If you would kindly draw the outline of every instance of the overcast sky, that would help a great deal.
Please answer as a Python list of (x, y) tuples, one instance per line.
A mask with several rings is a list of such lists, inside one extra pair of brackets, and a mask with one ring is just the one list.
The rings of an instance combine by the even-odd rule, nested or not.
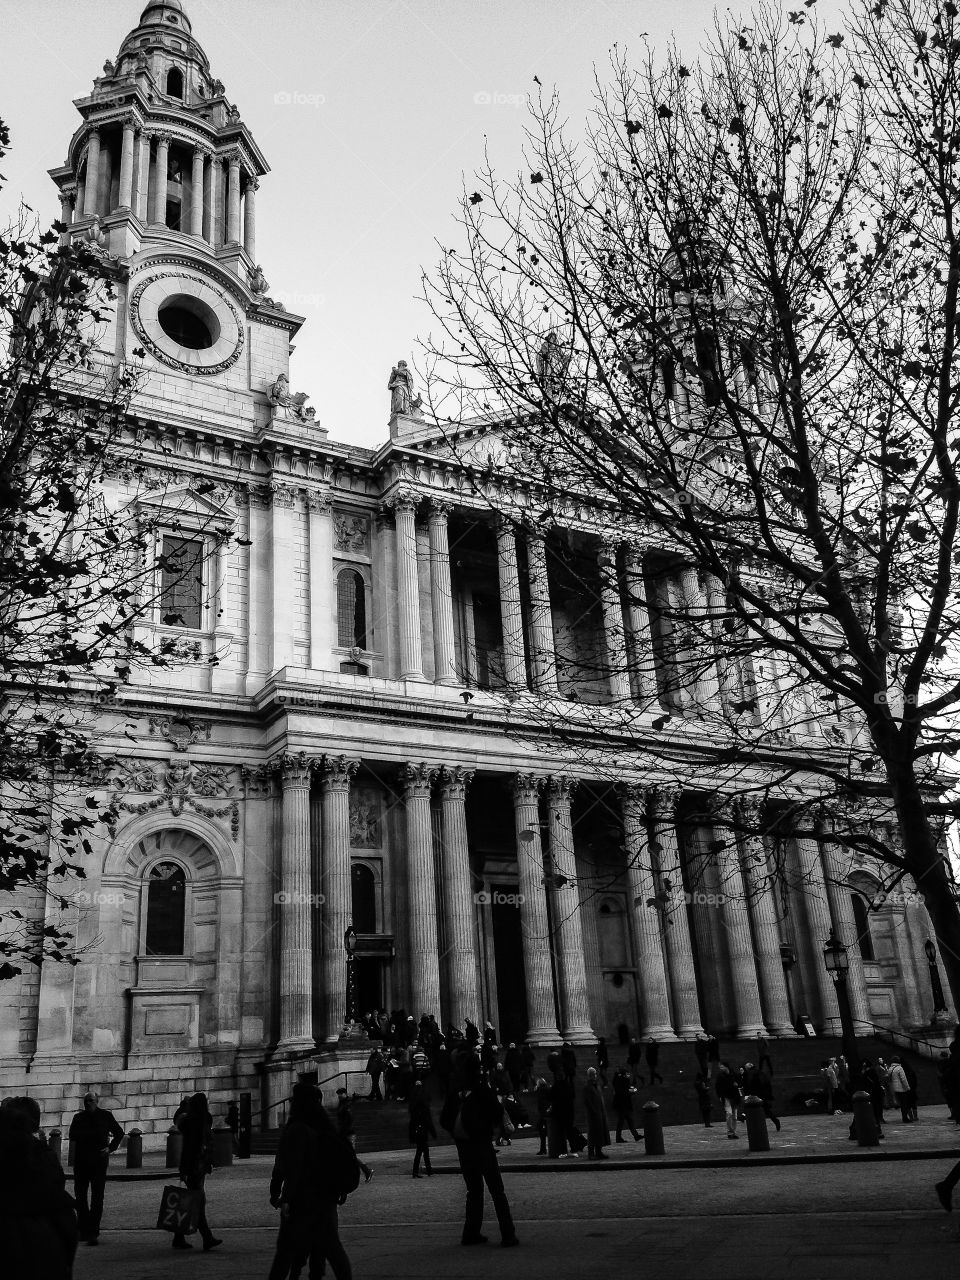
[[(184, 0), (194, 33), (272, 167), (258, 193), (258, 255), (273, 296), (306, 317), (291, 367), (291, 388), (309, 392), (320, 422), (335, 439), (375, 448), (387, 437), (389, 368), (400, 358), (417, 360), (416, 339), (430, 329), (430, 316), (418, 300), (421, 267), (435, 264), (437, 241), (456, 244), (453, 220), (463, 179), (481, 164), (485, 141), (498, 171), (510, 175), (520, 167), (525, 96), (535, 91), (534, 74), (546, 88), (556, 84), (570, 120), (581, 120), (589, 110), (594, 66), (605, 67), (612, 43), (640, 50), (642, 32), (662, 48), (673, 32), (691, 56), (712, 24), (713, 5), (702, 0), (242, 0)], [(63, 162), (69, 138), (79, 121), (72, 99), (85, 95), (143, 9), (138, 0), (0, 0), (3, 36), (0, 113), (11, 127), (13, 148), (3, 167), (8, 184), (0, 197), (0, 218), (21, 194), (46, 222), (58, 216), (60, 204), (45, 170)]]

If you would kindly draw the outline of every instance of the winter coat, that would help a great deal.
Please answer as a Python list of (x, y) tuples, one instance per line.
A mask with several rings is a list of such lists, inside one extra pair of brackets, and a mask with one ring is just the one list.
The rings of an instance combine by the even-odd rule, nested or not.
[(895, 1094), (906, 1094), (910, 1092), (910, 1086), (905, 1072), (901, 1064), (897, 1063), (890, 1068), (890, 1082)]
[(582, 1097), (587, 1119), (587, 1140), (590, 1148), (600, 1148), (610, 1143), (610, 1134), (603, 1097), (599, 1087), (595, 1082), (589, 1082), (584, 1086)]

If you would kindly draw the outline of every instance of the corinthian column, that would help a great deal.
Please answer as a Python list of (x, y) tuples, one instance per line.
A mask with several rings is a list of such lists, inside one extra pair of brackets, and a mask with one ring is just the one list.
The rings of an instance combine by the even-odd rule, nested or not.
[(436, 889), (430, 799), (432, 786), (438, 770), (423, 763), (403, 765), (400, 774), (404, 787), (407, 845), (407, 876), (410, 948), (411, 1002), (414, 1015), (432, 1014), (439, 1018), (441, 1014), (438, 951)]
[(227, 219), (226, 242), (230, 244), (238, 244), (240, 239), (240, 157), (238, 152), (233, 151), (228, 156), (227, 207)]
[(311, 759), (302, 754), (283, 756), (280, 763), (282, 786), (281, 887), (278, 897), (281, 943), (280, 968), (280, 1038), (277, 1049), (288, 1051), (313, 1048), (312, 1019), (312, 1000), (310, 803)]
[(737, 1021), (737, 1035), (744, 1038), (755, 1036), (764, 1030), (757, 971), (754, 957), (744, 878), (741, 868), (739, 849), (733, 832), (729, 830), (724, 847), (717, 852), (721, 919), (726, 935)]
[(609, 543), (602, 543), (598, 558), (599, 569), (601, 577), (601, 604), (610, 696), (614, 702), (623, 703), (631, 700), (631, 686), (624, 625), (624, 618), (619, 589), (616, 546)]
[(827, 894), (837, 935), (848, 948), (849, 969), (847, 976), (847, 985), (851, 1014), (855, 1022), (870, 1023), (871, 1019), (863, 963), (859, 946), (857, 925), (853, 913), (850, 888), (846, 883), (844, 852), (839, 845), (825, 837), (822, 848)]
[(571, 814), (571, 796), (576, 783), (568, 778), (555, 776), (547, 779), (547, 800), (552, 870), (552, 887), (551, 894), (554, 916), (554, 931), (560, 991), (561, 1031), (563, 1039), (572, 1043), (593, 1043), (596, 1038), (591, 1028), (584, 956), (584, 945), (579, 894), (577, 890)]
[(410, 491), (402, 491), (393, 497), (391, 502), (395, 515), (398, 583), (398, 603), (401, 679), (423, 680), (423, 670), (416, 526), (415, 514), (418, 497)]
[(244, 247), (251, 259), (255, 260), (256, 250), (256, 193), (259, 188), (259, 182), (257, 178), (252, 176), (247, 179), (244, 192)]
[(763, 838), (759, 833), (762, 806), (752, 798), (743, 798), (735, 803), (735, 812), (740, 825), (747, 829), (739, 836), (748, 910), (752, 921), (757, 973), (759, 979), (763, 1019), (769, 1032), (775, 1036), (790, 1037), (795, 1035), (791, 1022), (786, 984), (780, 948), (780, 935), (777, 923), (777, 911)]
[(149, 187), (151, 134), (145, 129), (141, 129), (139, 143), (139, 156), (137, 176), (136, 214), (142, 222), (148, 222), (148, 201)]
[(525, 689), (527, 685), (522, 609), (517, 559), (516, 540), (513, 525), (509, 520), (502, 516), (497, 519), (497, 543), (504, 668), (504, 674), (508, 686), (513, 689)]
[(321, 968), (323, 988), (324, 1036), (327, 1041), (337, 1040), (346, 1025), (346, 967), (344, 935), (352, 920), (352, 895), (349, 802), (351, 780), (359, 766), (359, 761), (341, 756), (324, 758), (322, 774), (322, 838), (320, 888), (323, 897), (322, 908)]
[(823, 1032), (827, 1034), (839, 1034), (839, 1011), (834, 983), (823, 962), (823, 949), (829, 938), (831, 930), (831, 919), (818, 842), (809, 837), (795, 837), (801, 880), (800, 892), (803, 900), (807, 920), (810, 955), (809, 963), (814, 972), (814, 981), (820, 998)]
[(626, 567), (627, 610), (630, 629), (630, 666), (632, 670), (636, 702), (645, 710), (659, 710), (659, 702), (653, 639), (646, 599), (646, 591), (642, 569), (642, 552), (631, 547), (627, 552)]
[(697, 992), (694, 962), (687, 915), (675, 821), (675, 813), (681, 794), (679, 789), (652, 786), (648, 793), (653, 842), (657, 849), (659, 889), (658, 897), (662, 896), (666, 906), (664, 920), (668, 967), (678, 1036), (683, 1039), (691, 1039), (703, 1033)]
[(474, 943), (475, 917), (465, 809), (465, 794), (474, 774), (461, 768), (444, 766), (440, 774), (442, 860), (447, 948), (446, 954), (448, 1005), (444, 1022), (461, 1027), (466, 1018), (476, 1021), (478, 1010), (478, 969)]
[(636, 946), (641, 1003), (642, 1035), (655, 1037), (658, 1041), (672, 1041), (676, 1039), (671, 1023), (669, 990), (660, 917), (654, 905), (656, 893), (652, 855), (646, 830), (645, 797), (639, 787), (626, 785), (621, 788), (623, 822), (629, 890), (632, 907), (631, 915)]
[(98, 129), (92, 129), (88, 141), (84, 190), (83, 209), (84, 217), (91, 217), (99, 212), (98, 197), (100, 170), (100, 135)]
[(203, 233), (204, 203), (204, 177), (205, 163), (207, 152), (199, 146), (194, 149), (192, 160), (190, 234), (201, 239)]
[(170, 135), (159, 133), (157, 137), (157, 148), (155, 166), (155, 178), (154, 205), (152, 223), (166, 225), (166, 209), (168, 182), (168, 156)]
[(133, 166), (136, 119), (131, 115), (124, 119), (122, 134), (120, 176), (119, 180), (118, 207), (124, 209), (131, 209), (133, 186)]
[(443, 499), (431, 497), (428, 502), (431, 592), (435, 672), (435, 683), (449, 685), (458, 683), (455, 667), (454, 630), (448, 535), (448, 516), (454, 504)]
[(557, 690), (557, 679), (555, 645), (549, 590), (549, 582), (544, 537), (532, 531), (527, 531), (528, 570), (531, 610), (531, 626), (533, 685), (538, 692), (552, 692)]
[(526, 1039), (533, 1044), (547, 1046), (561, 1044), (558, 1032), (550, 956), (550, 932), (544, 881), (543, 853), (540, 833), (539, 794), (544, 780), (529, 774), (519, 774), (514, 781), (514, 804), (517, 839), (517, 854), (524, 972), (528, 1025)]

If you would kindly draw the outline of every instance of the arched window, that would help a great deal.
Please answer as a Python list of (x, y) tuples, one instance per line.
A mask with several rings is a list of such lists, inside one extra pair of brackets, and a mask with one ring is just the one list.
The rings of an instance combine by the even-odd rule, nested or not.
[(150, 955), (172, 956), (184, 954), (186, 878), (183, 870), (178, 864), (171, 862), (160, 862), (150, 870), (147, 892), (145, 954)]
[(337, 579), (337, 607), (338, 647), (367, 649), (367, 635), (364, 579), (361, 574), (355, 570), (348, 569), (340, 572)]
[(168, 71), (166, 79), (166, 91), (167, 95), (176, 97), (182, 99), (184, 90), (183, 73), (178, 68), (173, 68)]
[(358, 863), (353, 865), (351, 873), (352, 901), (352, 921), (354, 929), (361, 934), (377, 933), (376, 886), (374, 872), (366, 864)]
[(875, 952), (870, 927), (869, 915), (866, 903), (860, 895), (852, 894), (851, 899), (858, 943), (862, 959), (869, 962), (875, 962)]

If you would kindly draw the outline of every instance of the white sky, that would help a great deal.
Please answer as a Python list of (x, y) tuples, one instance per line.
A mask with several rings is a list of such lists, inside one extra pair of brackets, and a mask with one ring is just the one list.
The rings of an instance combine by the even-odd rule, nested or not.
[[(485, 140), (498, 171), (510, 176), (521, 164), (524, 95), (535, 92), (535, 73), (546, 88), (556, 84), (570, 120), (582, 120), (590, 105), (594, 66), (605, 67), (613, 42), (639, 51), (641, 32), (662, 48), (673, 30), (691, 56), (712, 24), (713, 4), (703, 0), (288, 0), (183, 0), (195, 35), (272, 167), (257, 196), (257, 252), (273, 296), (306, 317), (291, 367), (292, 389), (307, 391), (332, 438), (376, 448), (387, 436), (389, 370), (398, 358), (416, 360), (415, 339), (430, 329), (430, 316), (418, 300), (421, 266), (434, 266), (437, 242), (458, 244), (453, 221), (463, 178), (481, 164)], [(7, 181), (0, 198), (0, 225), (21, 195), (47, 223), (60, 213), (56, 192), (45, 171), (64, 161), (68, 140), (80, 120), (71, 100), (84, 95), (142, 11), (141, 0), (0, 0), (3, 41), (0, 113), (12, 129), (12, 149), (2, 167)]]

